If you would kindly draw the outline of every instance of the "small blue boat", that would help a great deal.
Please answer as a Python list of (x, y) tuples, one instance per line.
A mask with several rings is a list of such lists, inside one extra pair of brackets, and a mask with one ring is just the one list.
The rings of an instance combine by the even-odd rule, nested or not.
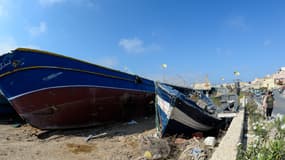
[(221, 126), (224, 121), (216, 116), (216, 107), (210, 99), (204, 95), (192, 89), (188, 88), (180, 87), (162, 83), (156, 82), (155, 85), (155, 89), (156, 97), (155, 101), (156, 109), (156, 125), (159, 133), (161, 137), (168, 136), (166, 135), (182, 134), (185, 136), (191, 135), (193, 133), (199, 131), (209, 131), (217, 128)]

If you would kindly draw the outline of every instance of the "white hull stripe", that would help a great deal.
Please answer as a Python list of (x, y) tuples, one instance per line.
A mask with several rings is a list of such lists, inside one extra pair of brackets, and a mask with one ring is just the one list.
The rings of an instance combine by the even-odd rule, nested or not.
[(43, 88), (27, 92), (17, 95), (13, 97), (8, 98), (9, 101), (20, 97), (26, 95), (37, 92), (50, 89), (63, 88), (79, 87), (84, 87), (89, 88), (87, 87), (94, 88), (104, 88), (108, 89), (123, 90), (134, 91), (143, 92), (147, 92), (151, 93), (150, 91), (140, 90), (133, 89), (121, 88), (114, 87), (104, 86), (88, 85), (68, 85), (66, 86), (59, 86), (51, 87)]
[(175, 107), (171, 107), (171, 105), (166, 101), (161, 98), (162, 97), (157, 96), (157, 102), (159, 106), (162, 110), (167, 116), (167, 119), (172, 119), (177, 121), (189, 127), (194, 128), (194, 129), (203, 131), (210, 130), (212, 127), (202, 124), (196, 121), (183, 112), (177, 108)]
[(194, 128), (194, 129), (203, 131), (210, 130), (212, 127), (202, 124), (196, 121), (190, 117), (180, 110), (178, 108), (174, 107), (173, 111), (172, 109), (172, 114), (170, 118), (171, 119), (173, 119), (189, 127)]
[(167, 117), (167, 119), (169, 119), (171, 114), (172, 110), (173, 107), (166, 101), (161, 98), (161, 97), (157, 95), (156, 97), (157, 99), (157, 103), (158, 105), (166, 115)]

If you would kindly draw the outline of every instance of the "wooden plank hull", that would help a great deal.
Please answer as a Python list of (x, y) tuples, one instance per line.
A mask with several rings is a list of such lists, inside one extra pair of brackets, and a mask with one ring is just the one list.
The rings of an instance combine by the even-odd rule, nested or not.
[(16, 98), (11, 101), (19, 115), (25, 119), (32, 125), (38, 128), (45, 129), (54, 129), (73, 128), (91, 126), (113, 121), (127, 121), (137, 117), (142, 117), (149, 113), (153, 107), (150, 103), (154, 98), (153, 93), (147, 93), (125, 90), (102, 88), (76, 87), (65, 87), (63, 88), (54, 88), (32, 93), (31, 94)]
[[(165, 84), (156, 83), (156, 108), (157, 126), (161, 136), (163, 136), (175, 134), (179, 134), (190, 135), (194, 132), (199, 131), (208, 131), (218, 127), (223, 123), (223, 121), (209, 112), (207, 112), (187, 97), (189, 95), (186, 95), (175, 88), (174, 86), (170, 86)], [(182, 90), (185, 91), (185, 89)]]
[(154, 101), (154, 82), (138, 76), (107, 68), (79, 60), (52, 53), (42, 51), (27, 49), (18, 49), (0, 57), (0, 88), (4, 96), (8, 99), (19, 115), (34, 126), (43, 129), (53, 129), (72, 128), (89, 126), (111, 121), (119, 121), (128, 120), (134, 117), (145, 115), (151, 101)]

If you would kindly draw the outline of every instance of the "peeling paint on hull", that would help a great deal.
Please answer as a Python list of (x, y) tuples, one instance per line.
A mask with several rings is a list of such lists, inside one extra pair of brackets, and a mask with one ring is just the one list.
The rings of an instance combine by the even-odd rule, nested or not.
[(33, 93), (14, 99), (11, 101), (14, 107), (21, 117), (34, 126), (41, 129), (54, 129), (73, 128), (91, 126), (107, 122), (114, 121), (130, 120), (131, 119), (139, 116), (143, 116), (154, 107), (149, 104), (154, 98), (154, 94), (124, 90), (100, 88), (75, 87), (77, 88), (57, 88), (45, 90)]

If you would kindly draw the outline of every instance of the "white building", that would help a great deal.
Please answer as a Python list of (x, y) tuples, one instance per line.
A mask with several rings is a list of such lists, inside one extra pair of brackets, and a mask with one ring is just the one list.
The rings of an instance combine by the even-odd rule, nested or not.
[(285, 85), (285, 67), (281, 67), (277, 72), (271, 75), (268, 75), (263, 78), (256, 78), (255, 80), (251, 81), (251, 88), (258, 89), (262, 88), (273, 89), (280, 87), (280, 85)]
[(278, 72), (274, 74), (274, 80), (277, 85), (285, 85), (285, 67), (281, 67)]
[(249, 87), (256, 89), (265, 88), (269, 89), (273, 89), (276, 88), (275, 80), (273, 75), (267, 75), (266, 77), (262, 78), (255, 78), (255, 80), (251, 81), (251, 86)]
[(211, 90), (211, 85), (208, 81), (208, 83), (194, 83), (193, 85), (193, 89), (198, 90)]

